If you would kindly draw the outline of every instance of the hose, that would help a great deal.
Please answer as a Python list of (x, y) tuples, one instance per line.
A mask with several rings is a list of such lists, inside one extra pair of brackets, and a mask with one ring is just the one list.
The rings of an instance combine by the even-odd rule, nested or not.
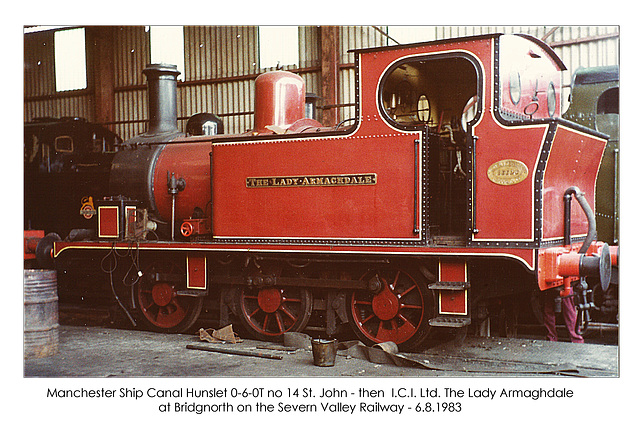
[(586, 199), (583, 192), (578, 187), (572, 186), (567, 189), (564, 194), (565, 212), (565, 244), (569, 245), (571, 241), (570, 231), (571, 195), (575, 195), (576, 198), (587, 218), (588, 222), (588, 233), (578, 253), (582, 254), (586, 253), (590, 245), (597, 237), (595, 216)]

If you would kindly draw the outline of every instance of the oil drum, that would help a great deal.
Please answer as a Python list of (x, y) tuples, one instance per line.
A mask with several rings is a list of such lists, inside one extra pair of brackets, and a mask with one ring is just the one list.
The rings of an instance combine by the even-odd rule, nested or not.
[(40, 358), (55, 355), (58, 351), (58, 334), (59, 330), (58, 315), (57, 275), (55, 270), (25, 269), (24, 274), (24, 358)]

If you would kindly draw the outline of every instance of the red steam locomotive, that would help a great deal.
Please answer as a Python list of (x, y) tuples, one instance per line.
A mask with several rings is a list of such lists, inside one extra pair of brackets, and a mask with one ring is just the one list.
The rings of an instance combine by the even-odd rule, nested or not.
[[(580, 294), (579, 307), (589, 315), (591, 278), (606, 288), (615, 252), (597, 240), (593, 213), (596, 176), (608, 137), (559, 117), (562, 62), (547, 45), (529, 36), (496, 34), (426, 43), (356, 50), (356, 119), (330, 128), (305, 117), (305, 87), (302, 78), (285, 71), (266, 72), (255, 80), (255, 129), (243, 134), (180, 133), (176, 124), (176, 68), (169, 65), (149, 65), (144, 71), (148, 81), (150, 130), (124, 143), (113, 159), (107, 196), (97, 201), (97, 237), (76, 235), (74, 241), (57, 241), (52, 248), (61, 284), (98, 284), (89, 273), (101, 268), (123, 309), (157, 331), (185, 331), (203, 314), (214, 310), (222, 323), (236, 318), (255, 338), (278, 339), (287, 331), (318, 331), (334, 336), (346, 322), (365, 343), (395, 341), (403, 351), (422, 348), (434, 328), (462, 329), (489, 316), (502, 317), (507, 325), (534, 290), (557, 290), (559, 295)], [(201, 131), (217, 129), (216, 117), (204, 118)]]

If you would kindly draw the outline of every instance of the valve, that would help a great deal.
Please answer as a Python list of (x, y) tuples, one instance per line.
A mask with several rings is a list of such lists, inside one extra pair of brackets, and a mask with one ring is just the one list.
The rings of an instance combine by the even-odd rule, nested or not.
[(180, 192), (184, 190), (186, 186), (186, 181), (182, 178), (176, 178), (175, 173), (170, 173), (167, 170), (167, 185), (168, 191), (171, 196), (172, 200), (171, 217), (171, 240), (173, 241), (175, 238), (174, 232), (175, 228), (175, 203), (176, 195)]
[(194, 230), (194, 229), (193, 225), (188, 221), (186, 221), (182, 223), (180, 230), (181, 230), (181, 234), (185, 237), (189, 237), (193, 234)]
[(207, 230), (206, 221), (204, 218), (191, 218), (183, 221), (180, 227), (180, 233), (186, 238), (193, 236), (201, 235), (211, 231)]
[(184, 190), (186, 186), (186, 182), (184, 178), (177, 178), (174, 173), (170, 173), (167, 170), (167, 185), (168, 191), (171, 195), (175, 195)]

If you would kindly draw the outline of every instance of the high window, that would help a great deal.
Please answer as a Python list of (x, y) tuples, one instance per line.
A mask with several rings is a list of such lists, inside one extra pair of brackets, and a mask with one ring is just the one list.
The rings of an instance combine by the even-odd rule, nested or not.
[(83, 89), (87, 87), (86, 59), (85, 42), (85, 28), (79, 28), (77, 29), (62, 30), (54, 32), (55, 71), (56, 91), (60, 92), (65, 91)]
[(299, 63), (298, 40), (298, 27), (294, 26), (259, 26), (259, 39), (260, 69), (297, 65)]
[[(417, 42), (431, 41), (436, 39), (436, 27), (418, 26), (387, 26), (387, 34), (396, 42), (401, 44), (405, 44)], [(394, 45), (391, 42), (390, 45)]]
[(185, 81), (184, 42), (184, 31), (182, 26), (152, 26), (148, 28), (150, 41), (151, 59), (151, 63), (163, 63), (176, 65), (178, 70), (182, 74), (178, 76), (178, 80)]

